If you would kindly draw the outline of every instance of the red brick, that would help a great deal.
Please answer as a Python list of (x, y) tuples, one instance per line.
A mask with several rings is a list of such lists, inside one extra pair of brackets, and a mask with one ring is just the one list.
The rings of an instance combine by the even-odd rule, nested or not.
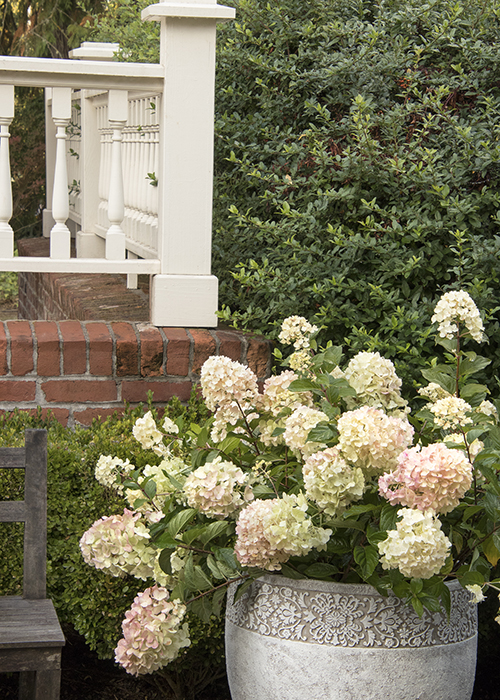
[(246, 356), (246, 360), (248, 365), (260, 379), (268, 376), (269, 370), (269, 361), (271, 353), (271, 343), (265, 339), (260, 337), (248, 338), (248, 346)]
[(165, 402), (170, 400), (173, 396), (177, 396), (181, 401), (185, 401), (189, 400), (192, 384), (188, 381), (175, 382), (165, 381), (148, 381), (133, 380), (122, 382), (122, 400), (128, 402), (133, 403), (146, 402), (148, 391), (153, 391), (153, 402)]
[(167, 358), (166, 365), (166, 371), (167, 375), (176, 376), (187, 376), (189, 373), (189, 364), (190, 346), (191, 342), (184, 328), (162, 328), (167, 340), (167, 345), (166, 354)]
[[(69, 409), (61, 408), (42, 408), (41, 415), (42, 413), (42, 418), (46, 418), (50, 413), (57, 421), (57, 422), (66, 427), (68, 421), (69, 415)], [(37, 409), (29, 409), (32, 414), (37, 414)]]
[(141, 355), (141, 376), (145, 377), (150, 376), (162, 376), (163, 372), (163, 339), (159, 330), (155, 326), (141, 324), (139, 327)]
[(93, 380), (78, 379), (76, 380), (50, 380), (43, 382), (42, 387), (47, 401), (71, 403), (88, 402), (117, 401), (117, 391), (115, 382), (112, 380), (105, 380), (101, 381)]
[(22, 376), (33, 371), (34, 367), (33, 360), (33, 340), (30, 326), (28, 321), (8, 321), (7, 324), (11, 338), (11, 372), (16, 376)]
[(63, 371), (65, 375), (80, 374), (85, 374), (87, 367), (86, 342), (81, 323), (73, 320), (59, 322), (59, 327), (63, 342)]
[(86, 328), (89, 339), (89, 367), (91, 375), (100, 376), (108, 376), (112, 374), (113, 366), (113, 341), (108, 328), (105, 323), (86, 323)]
[(40, 376), (60, 376), (60, 347), (58, 331), (56, 322), (51, 321), (34, 321), (35, 335), (37, 339), (37, 352), (38, 356), (37, 365), (37, 374)]
[(138, 346), (136, 334), (132, 324), (124, 322), (112, 323), (112, 327), (116, 342), (116, 370), (117, 376), (135, 376), (139, 374), (138, 365)]
[(36, 381), (34, 380), (29, 381), (11, 380), (0, 380), (0, 402), (13, 402), (34, 401), (36, 392)]
[(214, 339), (207, 330), (201, 329), (189, 329), (194, 341), (194, 347), (192, 373), (199, 374), (203, 363), (212, 355), (216, 353), (216, 343)]
[(4, 375), (8, 373), (7, 350), (7, 336), (4, 327), (3, 323), (0, 323), (0, 375)]
[(241, 361), (242, 349), (242, 337), (235, 332), (221, 330), (216, 332), (216, 334), (220, 344), (219, 349), (219, 354), (230, 358), (235, 361)]
[(88, 408), (81, 411), (74, 411), (73, 416), (76, 422), (82, 425), (90, 426), (94, 419), (103, 419), (116, 413), (123, 415), (125, 408)]

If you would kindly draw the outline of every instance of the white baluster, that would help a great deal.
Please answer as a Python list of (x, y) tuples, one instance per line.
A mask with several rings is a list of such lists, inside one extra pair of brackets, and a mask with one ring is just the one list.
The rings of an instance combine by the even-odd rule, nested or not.
[(14, 116), (14, 87), (10, 85), (0, 85), (0, 199), (0, 257), (11, 258), (14, 253), (14, 237), (13, 230), (9, 223), (13, 212), (12, 190), (9, 151), (9, 127)]
[(124, 216), (124, 197), (123, 174), (121, 145), (122, 147), (122, 132), (128, 117), (128, 92), (123, 90), (109, 90), (108, 117), (110, 126), (113, 130), (113, 138), (111, 154), (111, 163), (109, 185), (108, 210), (108, 218), (111, 225), (106, 234), (106, 259), (125, 259), (125, 235), (121, 227)]
[(53, 88), (52, 95), (52, 116), (56, 131), (56, 158), (54, 178), (52, 206), (52, 215), (56, 223), (52, 228), (50, 234), (50, 257), (60, 259), (69, 259), (71, 255), (71, 235), (66, 223), (69, 216), (69, 203), (66, 146), (66, 129), (71, 119), (71, 88)]

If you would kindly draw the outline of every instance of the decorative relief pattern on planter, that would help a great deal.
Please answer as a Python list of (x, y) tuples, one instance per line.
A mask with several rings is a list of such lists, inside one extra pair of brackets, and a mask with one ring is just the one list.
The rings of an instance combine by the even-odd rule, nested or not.
[[(258, 632), (260, 635), (303, 642), (345, 647), (381, 647), (385, 648), (406, 647), (425, 647), (460, 642), (472, 638), (476, 633), (476, 606), (470, 603), (470, 594), (456, 583), (451, 585), (452, 610), (449, 622), (445, 613), (431, 613), (426, 610), (421, 618), (398, 598), (393, 595), (383, 598), (371, 587), (362, 585), (350, 586), (348, 590), (357, 589), (354, 594), (342, 592), (343, 584), (330, 584), (314, 581), (295, 581), (294, 585), (299, 584), (299, 591), (279, 582), (279, 577), (265, 576), (253, 583), (252, 587), (235, 603), (227, 605), (226, 619), (239, 627)], [(328, 587), (333, 588), (333, 592), (328, 592)]]

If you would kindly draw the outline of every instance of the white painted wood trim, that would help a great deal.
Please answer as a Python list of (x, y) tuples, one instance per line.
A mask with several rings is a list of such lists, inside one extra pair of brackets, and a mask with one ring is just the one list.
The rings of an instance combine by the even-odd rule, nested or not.
[(46, 87), (71, 87), (75, 89), (88, 88), (153, 90), (162, 93), (164, 80), (164, 72), (162, 66), (156, 64), (122, 63), (99, 61), (88, 61), (67, 59), (63, 60), (58, 59), (0, 56), (0, 84)]
[(26, 257), (21, 256), (10, 258), (0, 258), (0, 271), (31, 272), (85, 273), (108, 274), (150, 274), (155, 275), (160, 272), (160, 260), (146, 260), (142, 259), (132, 260), (109, 260), (94, 258), (73, 258), (64, 260), (47, 257)]

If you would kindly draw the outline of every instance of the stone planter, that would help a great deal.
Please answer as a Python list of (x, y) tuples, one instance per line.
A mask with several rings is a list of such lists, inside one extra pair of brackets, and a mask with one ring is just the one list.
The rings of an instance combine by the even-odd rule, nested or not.
[(452, 610), (449, 623), (445, 614), (425, 612), (421, 619), (396, 596), (381, 597), (371, 586), (290, 579), (277, 575), (266, 575), (254, 582), (249, 590), (233, 605), (232, 600), (234, 590), (230, 591), (226, 615), (226, 662), (232, 700), (470, 700), (474, 682), (477, 640), (477, 607), (470, 603), (470, 594), (456, 582), (451, 583)]

